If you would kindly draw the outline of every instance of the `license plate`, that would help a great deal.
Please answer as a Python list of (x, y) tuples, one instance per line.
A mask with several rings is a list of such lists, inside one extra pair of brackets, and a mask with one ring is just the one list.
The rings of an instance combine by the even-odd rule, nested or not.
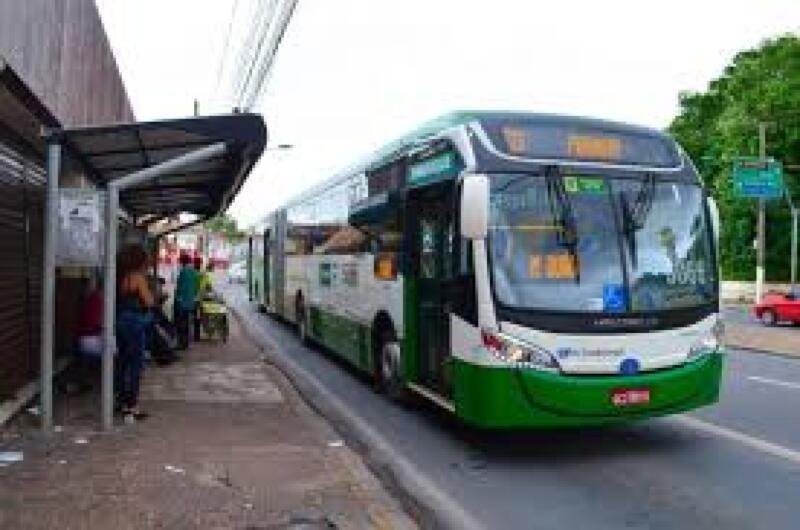
[(618, 407), (622, 407), (646, 404), (650, 402), (651, 393), (649, 388), (638, 388), (636, 389), (616, 389), (611, 394), (611, 400), (614, 405)]

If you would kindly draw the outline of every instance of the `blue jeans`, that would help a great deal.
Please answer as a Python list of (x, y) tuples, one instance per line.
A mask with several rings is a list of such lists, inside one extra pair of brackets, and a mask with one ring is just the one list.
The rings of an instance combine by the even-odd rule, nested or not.
[(124, 408), (136, 408), (138, 401), (141, 375), (144, 365), (144, 354), (147, 330), (152, 320), (149, 314), (136, 310), (120, 308), (117, 315), (116, 330), (118, 353), (115, 368), (115, 386), (119, 400), (119, 404)]

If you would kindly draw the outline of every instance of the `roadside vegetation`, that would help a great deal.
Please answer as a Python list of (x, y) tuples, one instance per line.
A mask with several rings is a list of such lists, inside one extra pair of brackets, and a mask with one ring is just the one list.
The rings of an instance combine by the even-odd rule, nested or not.
[[(733, 193), (732, 172), (733, 158), (739, 155), (758, 155), (758, 122), (767, 122), (767, 155), (793, 168), (784, 172), (785, 183), (796, 204), (800, 202), (799, 168), (800, 164), (800, 37), (789, 35), (766, 41), (758, 47), (737, 54), (721, 76), (711, 82), (706, 92), (682, 94), (680, 98), (681, 111), (668, 129), (684, 147), (695, 162), (711, 192), (718, 201), (723, 222), (720, 245), (723, 278), (729, 280), (754, 280), (755, 253), (753, 242), (755, 236), (756, 200), (737, 198)], [(766, 271), (768, 280), (785, 281), (789, 280), (791, 215), (785, 199), (768, 202), (767, 215)]]

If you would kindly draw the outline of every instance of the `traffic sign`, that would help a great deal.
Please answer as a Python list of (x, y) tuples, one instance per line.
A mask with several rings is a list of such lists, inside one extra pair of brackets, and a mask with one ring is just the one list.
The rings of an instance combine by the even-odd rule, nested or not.
[(781, 163), (771, 158), (763, 159), (756, 157), (739, 157), (734, 162), (733, 174), (734, 184), (734, 190), (738, 196), (754, 198), (780, 198), (783, 194), (783, 173)]

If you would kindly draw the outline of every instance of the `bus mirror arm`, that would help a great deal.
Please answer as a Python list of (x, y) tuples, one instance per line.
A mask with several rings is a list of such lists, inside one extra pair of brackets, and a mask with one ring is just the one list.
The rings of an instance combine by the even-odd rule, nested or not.
[(460, 222), (461, 233), (463, 237), (472, 240), (482, 240), (486, 238), (488, 230), (489, 202), (489, 182), (486, 175), (476, 174), (466, 175), (463, 180), (461, 189)]
[(486, 242), (488, 231), (489, 203), (489, 181), (487, 175), (477, 174), (468, 174), (463, 179), (461, 189), (460, 220), (461, 236), (472, 241), (472, 246), (475, 280), (478, 326), (482, 329), (488, 331), (497, 331), (497, 324), (491, 290)]
[(478, 326), (481, 330), (488, 331), (497, 331), (498, 329), (491, 289), (490, 279), (488, 267), (488, 258), (485, 238), (472, 240), (472, 246), (475, 280), (477, 313), (478, 319)]

